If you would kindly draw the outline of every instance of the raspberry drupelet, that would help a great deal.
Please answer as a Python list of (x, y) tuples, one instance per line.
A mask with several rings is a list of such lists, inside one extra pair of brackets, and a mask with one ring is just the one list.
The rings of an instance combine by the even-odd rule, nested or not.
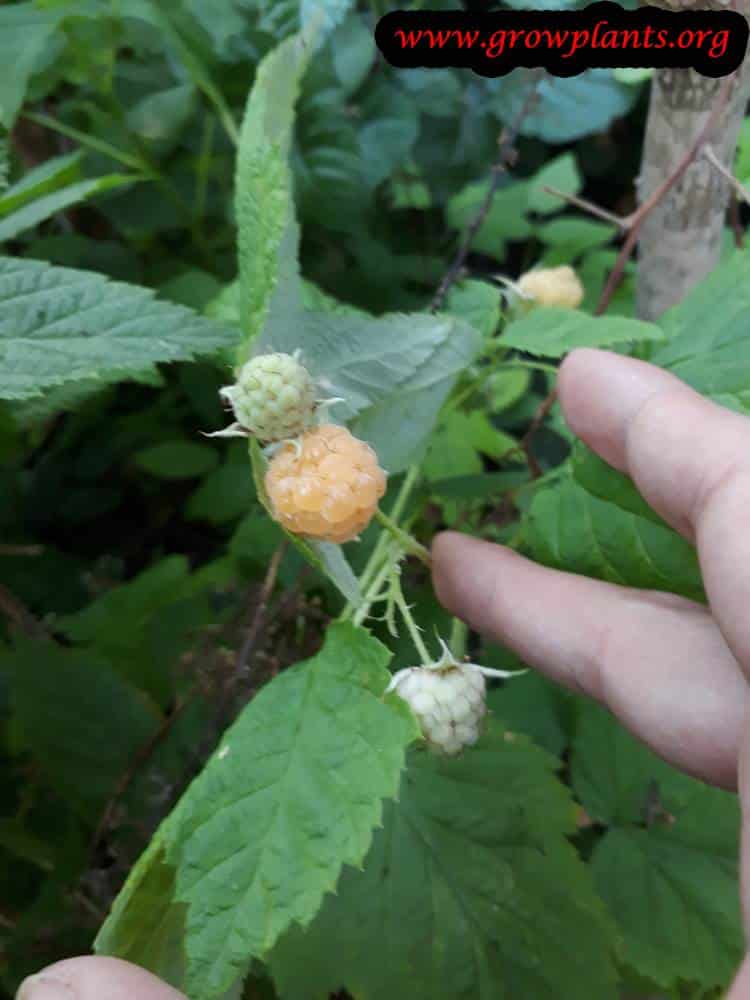
[(276, 520), (291, 532), (320, 540), (341, 543), (354, 539), (369, 523), (386, 488), (386, 474), (379, 466), (375, 452), (368, 444), (356, 438), (343, 426), (327, 424), (309, 430), (296, 441), (286, 443), (270, 462), (265, 478), (265, 486)]

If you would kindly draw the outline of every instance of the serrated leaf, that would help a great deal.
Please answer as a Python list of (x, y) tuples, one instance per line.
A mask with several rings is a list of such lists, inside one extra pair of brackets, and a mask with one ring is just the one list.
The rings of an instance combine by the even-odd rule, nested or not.
[(41, 262), (0, 257), (0, 399), (24, 399), (40, 395), (49, 387), (91, 378), (103, 384), (142, 374), (160, 363), (214, 353), (237, 343), (237, 331), (206, 319), (188, 309), (155, 299), (151, 290), (113, 281), (92, 272), (50, 266)]
[(271, 309), (276, 289), (289, 298), (292, 285), (298, 285), (299, 279), (296, 260), (298, 239), (288, 159), (294, 121), (294, 111), (302, 76), (310, 55), (300, 36), (295, 35), (284, 41), (267, 55), (260, 64), (248, 99), (240, 135), (235, 182), (235, 208), (238, 226), (240, 313), (244, 338), (237, 357), (240, 364), (250, 355), (250, 344), (259, 334)]
[(666, 343), (656, 345), (649, 360), (653, 363), (666, 368), (700, 392), (709, 395), (732, 394), (746, 411), (750, 410), (750, 344), (747, 337), (747, 315), (750, 308), (750, 250), (735, 252), (692, 290), (682, 302), (665, 313), (659, 321), (666, 333)]
[(286, 671), (261, 690), (225, 734), (212, 758), (167, 820), (160, 835), (167, 847), (166, 860), (176, 867), (175, 899), (187, 904), (186, 935), (188, 993), (204, 1000), (220, 995), (246, 967), (251, 956), (263, 956), (292, 923), (309, 923), (326, 892), (333, 889), (343, 864), (360, 864), (369, 846), (372, 829), (380, 820), (383, 799), (396, 794), (406, 746), (419, 735), (416, 722), (405, 705), (381, 701), (389, 679), (387, 649), (364, 631), (346, 623), (330, 626), (323, 649), (313, 658)]
[(397, 802), (386, 804), (383, 830), (377, 832), (362, 872), (345, 868), (333, 896), (327, 896), (320, 912), (306, 932), (293, 927), (274, 950), (269, 961), (277, 986), (286, 1000), (323, 1000), (343, 986), (356, 997), (429, 997), (433, 1000), (511, 1000), (521, 997), (580, 1000), (581, 995), (615, 998), (615, 973), (611, 956), (613, 937), (611, 925), (593, 892), (588, 874), (564, 838), (574, 827), (572, 804), (563, 786), (554, 778), (555, 760), (518, 735), (511, 739), (495, 724), (477, 746), (458, 758), (445, 759), (424, 751), (412, 751)]
[(528, 314), (508, 325), (501, 336), (503, 344), (538, 356), (558, 358), (577, 347), (603, 347), (626, 342), (659, 341), (664, 339), (663, 331), (655, 324), (619, 316), (605, 316), (595, 317), (577, 310), (547, 306), (540, 306), (530, 310)]
[(524, 544), (533, 558), (546, 565), (624, 585), (673, 592), (698, 601), (705, 601), (700, 568), (694, 548), (675, 532), (594, 497), (575, 482), (567, 469), (556, 483), (536, 493), (524, 520)]
[[(631, 966), (666, 988), (687, 980), (709, 987), (727, 987), (743, 955), (744, 945), (738, 898), (739, 869), (736, 858), (739, 821), (735, 803), (728, 802), (728, 793), (706, 788), (697, 793), (692, 815), (685, 812), (672, 829), (616, 829), (608, 833), (595, 849), (592, 859), (592, 869), (598, 890), (617, 920), (624, 937), (624, 958)], [(727, 810), (734, 812), (733, 835), (719, 849), (710, 830), (711, 823)]]

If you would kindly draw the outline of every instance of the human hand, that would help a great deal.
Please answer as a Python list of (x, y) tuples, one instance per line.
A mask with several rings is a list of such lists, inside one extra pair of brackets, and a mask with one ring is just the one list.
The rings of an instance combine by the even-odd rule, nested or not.
[[(448, 531), (437, 537), (432, 548), (435, 591), (443, 605), (478, 631), (501, 642), (549, 678), (601, 701), (639, 738), (674, 766), (715, 785), (739, 790), (745, 814), (741, 871), (746, 927), (750, 922), (750, 729), (746, 723), (750, 669), (750, 420), (710, 402), (663, 369), (606, 351), (580, 349), (571, 353), (561, 366), (558, 383), (560, 403), (570, 428), (613, 467), (629, 475), (653, 510), (696, 547), (710, 608), (674, 595), (624, 587), (542, 567), (507, 548)], [(750, 996), (750, 962), (747, 958), (730, 995), (733, 1000)]]
[(25, 980), (19, 989), (16, 1000), (186, 1000), (184, 995), (137, 966), (119, 959), (95, 956), (88, 956), (69, 959), (56, 963), (37, 975)]

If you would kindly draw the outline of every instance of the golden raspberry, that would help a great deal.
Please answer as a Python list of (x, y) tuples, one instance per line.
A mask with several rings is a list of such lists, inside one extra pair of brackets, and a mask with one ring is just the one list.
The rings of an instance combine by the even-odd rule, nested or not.
[(539, 305), (577, 308), (583, 299), (584, 291), (576, 272), (569, 266), (565, 265), (559, 267), (543, 269), (535, 269), (525, 273), (519, 278), (517, 285), (524, 295), (529, 296)]
[(355, 438), (345, 427), (331, 424), (310, 429), (295, 442), (287, 443), (270, 462), (265, 478), (265, 486), (276, 520), (291, 532), (330, 542), (343, 543), (356, 537), (369, 523), (386, 488), (386, 475), (379, 466), (375, 452), (368, 444)]

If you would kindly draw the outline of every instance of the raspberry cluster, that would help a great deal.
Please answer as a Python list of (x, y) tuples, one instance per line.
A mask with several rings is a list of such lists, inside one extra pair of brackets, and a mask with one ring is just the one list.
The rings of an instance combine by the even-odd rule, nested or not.
[(296, 441), (285, 444), (270, 462), (265, 478), (265, 486), (276, 520), (291, 532), (330, 542), (342, 543), (353, 539), (368, 525), (386, 488), (386, 475), (379, 467), (376, 454), (368, 444), (356, 438), (343, 426), (327, 424), (309, 430)]
[(485, 679), (479, 668), (468, 664), (454, 664), (445, 669), (436, 669), (425, 667), (412, 667), (402, 672), (393, 688), (411, 707), (418, 720), (425, 739), (435, 748), (448, 755), (454, 755), (478, 741), (482, 718), (486, 714), (485, 693)]
[(577, 308), (583, 300), (584, 290), (576, 273), (570, 266), (565, 265), (560, 267), (534, 269), (525, 273), (518, 279), (517, 286), (524, 295), (533, 299), (537, 305), (556, 306), (568, 308)]
[(235, 384), (221, 389), (220, 394), (230, 402), (236, 418), (238, 431), (256, 436), (260, 441), (273, 442), (296, 437), (312, 425), (316, 406), (315, 385), (308, 371), (295, 356), (283, 353), (272, 353), (255, 356), (244, 365)]

